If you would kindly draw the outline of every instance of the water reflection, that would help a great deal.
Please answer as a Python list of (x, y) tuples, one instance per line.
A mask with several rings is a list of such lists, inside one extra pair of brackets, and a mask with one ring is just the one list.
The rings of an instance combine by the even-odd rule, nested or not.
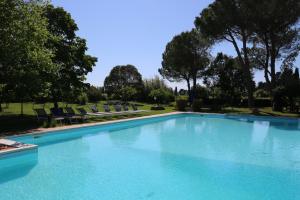
[(0, 157), (0, 184), (15, 179), (25, 176), (38, 164), (38, 149), (34, 149), (29, 151), (21, 152), (10, 154)]
[(156, 136), (160, 144), (161, 154), (167, 153), (171, 153), (175, 155), (190, 156), (190, 157), (224, 161), (230, 161), (236, 163), (252, 164), (256, 165), (300, 170), (300, 155), (300, 132), (298, 129), (298, 123), (285, 121), (283, 122), (259, 120), (247, 120), (241, 121), (237, 119), (194, 117), (187, 117), (179, 119), (175, 119), (175, 126), (170, 126), (166, 129), (162, 130), (162, 134)]

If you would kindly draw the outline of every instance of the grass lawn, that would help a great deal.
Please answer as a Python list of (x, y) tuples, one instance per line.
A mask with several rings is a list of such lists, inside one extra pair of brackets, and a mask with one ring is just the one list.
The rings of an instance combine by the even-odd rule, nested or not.
[[(46, 110), (50, 115), (50, 108), (54, 106), (51, 102), (44, 105), (34, 105), (31, 103), (24, 103), (24, 115), (22, 118), (20, 115), (20, 108), (21, 108), (19, 103), (10, 103), (8, 107), (3, 106), (5, 111), (0, 112), (0, 136), (9, 135), (25, 132), (41, 127), (56, 126), (61, 126), (61, 124), (49, 124), (37, 121), (33, 108), (40, 108), (44, 106)], [(89, 116), (86, 123), (107, 121), (114, 120), (136, 117), (159, 114), (167, 113), (175, 111), (174, 106), (165, 106), (165, 110), (159, 111), (154, 111), (150, 110), (151, 104), (140, 103), (139, 109), (149, 111), (135, 114), (120, 115), (104, 116)], [(262, 108), (257, 109), (254, 113), (248, 108), (244, 108), (226, 107), (217, 113), (238, 114), (252, 114), (266, 116), (273, 116), (296, 117), (300, 117), (300, 114), (296, 114), (285, 112), (274, 112), (270, 107)], [(88, 105), (82, 106), (75, 104), (67, 104), (75, 109), (77, 113), (76, 107), (84, 107), (88, 111), (90, 111), (90, 107), (94, 103), (89, 103)], [(97, 105), (99, 111), (103, 111), (103, 104), (106, 102), (99, 102)], [(217, 112), (215, 111), (211, 111), (208, 109), (203, 109), (203, 112)], [(64, 107), (67, 105), (63, 103), (60, 103), (59, 106)]]

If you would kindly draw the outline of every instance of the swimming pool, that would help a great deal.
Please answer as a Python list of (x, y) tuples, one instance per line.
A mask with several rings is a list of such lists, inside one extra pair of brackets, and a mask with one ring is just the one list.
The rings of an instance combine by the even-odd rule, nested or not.
[(289, 200), (300, 199), (300, 124), (298, 120), (277, 119), (273, 118), (215, 115), (178, 114), (170, 116), (124, 122), (107, 125), (88, 127), (54, 132), (37, 136), (28, 136), (13, 138), (21, 141), (39, 145), (38, 151), (34, 150), (30, 152), (0, 157), (0, 199), (7, 200), (17, 200), (21, 199), (40, 200), (91, 199), (110, 200), (118, 199), (127, 200), (140, 199), (221, 200), (248, 200), (264, 199), (273, 200)]

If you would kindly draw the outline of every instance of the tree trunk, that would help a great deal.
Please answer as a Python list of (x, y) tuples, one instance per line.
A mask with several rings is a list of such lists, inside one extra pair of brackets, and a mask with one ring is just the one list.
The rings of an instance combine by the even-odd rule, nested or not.
[(23, 104), (23, 100), (21, 100), (21, 114), (19, 115), (23, 116), (24, 115)]
[(251, 73), (249, 57), (248, 57), (247, 40), (246, 34), (244, 32), (243, 37), (243, 41), (244, 59), (244, 66), (246, 82), (248, 94), (248, 107), (250, 108), (254, 108), (254, 99), (253, 92), (254, 94), (253, 87), (253, 82)]
[(191, 92), (190, 80), (188, 79), (186, 79), (187, 83), (188, 90), (189, 102), (190, 103), (192, 103)]
[(57, 109), (58, 109), (59, 105), (58, 107), (58, 102), (56, 101), (54, 101), (54, 108)]
[(193, 84), (192, 97), (192, 102), (193, 102), (196, 95), (196, 90), (197, 82), (197, 78), (195, 77), (193, 77)]
[(249, 108), (253, 108), (254, 107), (253, 86), (251, 73), (250, 68), (250, 64), (248, 56), (247, 45), (247, 37), (244, 31), (242, 34), (243, 47), (244, 53), (244, 59), (242, 55), (242, 54), (234, 37), (232, 34), (229, 34), (229, 35), (232, 40), (233, 41), (231, 41), (235, 49), (238, 56), (238, 59), (240, 63), (243, 68), (245, 79), (247, 91), (248, 99), (248, 106)]

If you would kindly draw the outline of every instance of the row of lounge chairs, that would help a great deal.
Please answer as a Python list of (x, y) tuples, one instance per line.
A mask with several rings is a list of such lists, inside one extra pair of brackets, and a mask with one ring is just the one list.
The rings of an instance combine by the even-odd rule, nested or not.
[(115, 111), (111, 111), (109, 105), (105, 104), (103, 106), (104, 112), (100, 112), (97, 107), (96, 105), (91, 106), (90, 108), (92, 112), (88, 112), (83, 108), (77, 108), (77, 111), (81, 114), (76, 114), (73, 108), (72, 107), (60, 108), (52, 108), (50, 109), (51, 115), (48, 115), (45, 109), (41, 108), (37, 109), (34, 109), (35, 112), (37, 116), (38, 121), (46, 121), (44, 120), (50, 121), (51, 119), (62, 123), (64, 121), (71, 123), (82, 121), (86, 120), (88, 115), (95, 116), (102, 116), (115, 115), (130, 114), (142, 112), (146, 111), (144, 110), (138, 110), (137, 106), (133, 104), (131, 105), (133, 110), (129, 110), (129, 106), (127, 105), (114, 105), (114, 107)]

